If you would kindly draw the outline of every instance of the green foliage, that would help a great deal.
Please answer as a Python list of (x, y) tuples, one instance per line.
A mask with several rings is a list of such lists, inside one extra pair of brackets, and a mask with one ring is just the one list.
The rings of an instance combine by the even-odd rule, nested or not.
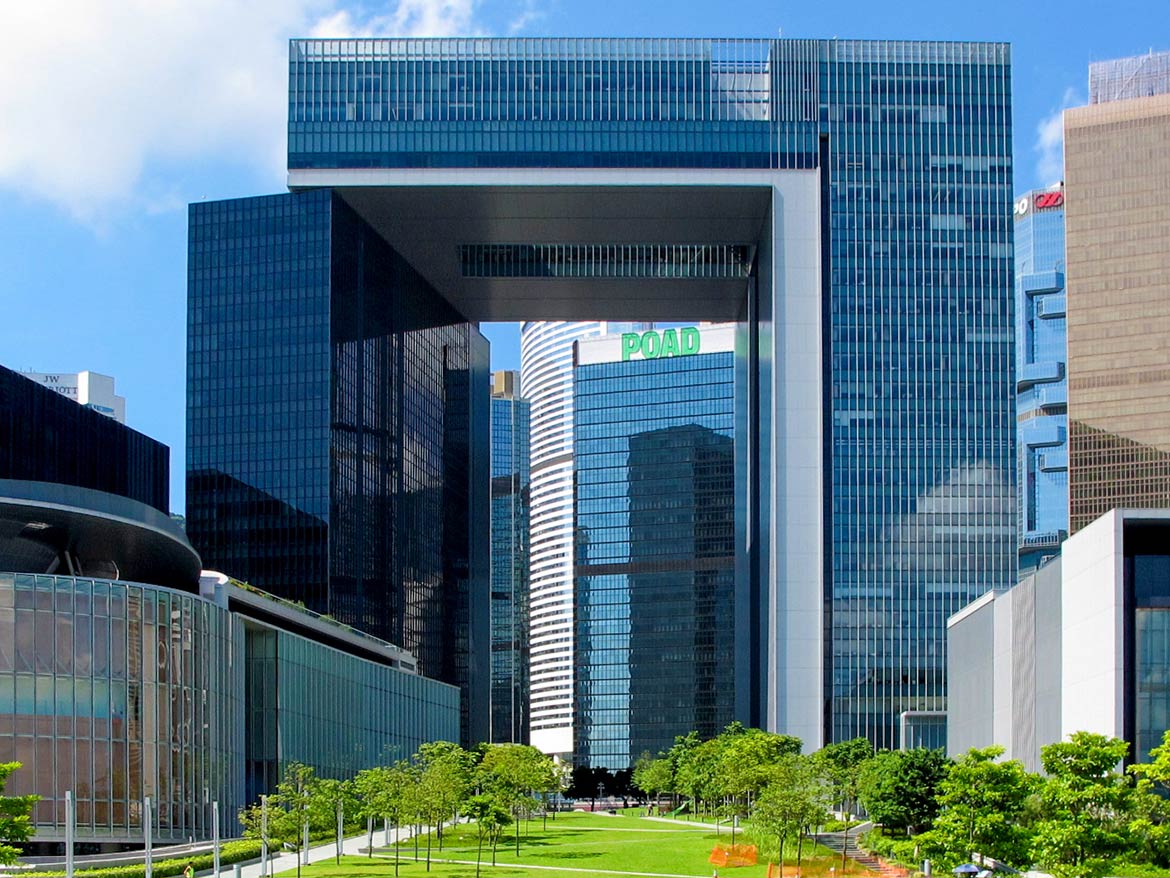
[(1038, 786), (1038, 778), (1027, 773), (1018, 761), (996, 761), (1003, 753), (1003, 747), (994, 746), (982, 749), (972, 749), (953, 764), (939, 787), (939, 813), (930, 832), (919, 837), (922, 847), (943, 864), (952, 865), (968, 858), (973, 850), (1017, 867), (1025, 867), (1030, 861), (1031, 832), (1023, 819), (1029, 799)]
[(1041, 748), (1042, 763), (1047, 774), (1039, 790), (1041, 818), (1036, 825), (1032, 851), (1034, 860), (1059, 878), (1092, 878), (1107, 871), (1110, 860), (1130, 849), (1130, 817), (1135, 801), (1134, 789), (1117, 769), (1129, 749), (1124, 740), (1086, 732), (1076, 732), (1068, 740)]
[(867, 850), (885, 859), (898, 863), (911, 870), (917, 870), (921, 865), (921, 849), (919, 839), (915, 838), (897, 837), (888, 835), (880, 828), (875, 828), (862, 837), (862, 847)]
[(722, 793), (735, 797), (745, 797), (749, 799), (757, 794), (772, 777), (776, 768), (787, 759), (801, 753), (802, 743), (798, 737), (770, 733), (757, 729), (736, 729), (734, 724), (717, 739), (720, 744), (715, 770), (719, 778)]
[(648, 796), (657, 801), (663, 792), (672, 790), (674, 781), (670, 759), (664, 755), (657, 758), (652, 757), (649, 752), (644, 752), (634, 767), (633, 778), (633, 783)]
[(477, 863), (476, 876), (480, 874), (483, 846), (485, 839), (489, 843), (492, 855), (492, 865), (496, 865), (496, 851), (502, 831), (512, 820), (509, 810), (496, 794), (482, 793), (470, 798), (466, 807), (466, 812), (471, 819), (475, 821), (477, 832)]
[(859, 800), (872, 820), (886, 828), (907, 832), (917, 832), (928, 828), (938, 813), (938, 796), (940, 785), (945, 777), (951, 763), (942, 750), (916, 749), (901, 751), (882, 751), (863, 764), (858, 785)]
[(765, 785), (753, 803), (747, 826), (749, 834), (767, 851), (774, 844), (777, 855), (776, 861), (781, 863), (787, 838), (798, 838), (810, 827), (815, 826), (824, 820), (828, 805), (828, 790), (811, 759), (796, 753), (787, 753), (769, 766)]
[(40, 797), (34, 795), (26, 796), (4, 796), (3, 791), (11, 774), (22, 767), (20, 762), (0, 763), (0, 864), (11, 864), (17, 862), (19, 850), (15, 845), (26, 841), (32, 836), (31, 810)]
[[(213, 868), (214, 861), (212, 853), (154, 861), (152, 866), (154, 878), (170, 878), (181, 875), (187, 864), (191, 863), (197, 872)], [(259, 858), (261, 850), (260, 842), (253, 840), (239, 840), (224, 842), (221, 847), (221, 865), (229, 865)], [(145, 866), (140, 864), (94, 869), (77, 869), (74, 874), (80, 878), (145, 878)], [(29, 878), (64, 878), (64, 871), (36, 872), (21, 872)]]

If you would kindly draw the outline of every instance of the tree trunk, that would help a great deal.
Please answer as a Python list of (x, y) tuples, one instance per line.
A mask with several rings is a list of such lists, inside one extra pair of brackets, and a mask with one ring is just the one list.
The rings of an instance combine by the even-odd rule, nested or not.
[(515, 853), (518, 858), (520, 854), (520, 814), (517, 812), (515, 820), (516, 827), (515, 836)]
[(426, 871), (429, 872), (431, 863), (431, 856), (432, 838), (434, 834), (433, 830), (427, 833), (427, 848), (426, 867)]
[(477, 863), (476, 877), (479, 878), (481, 869), (483, 840), (483, 833), (482, 830), (478, 833), (479, 837), (478, 840)]
[(372, 859), (373, 820), (372, 815), (367, 817), (367, 834), (368, 842), (367, 846), (368, 858)]
[(845, 873), (847, 859), (846, 854), (849, 838), (849, 812), (846, 812), (845, 828), (843, 835), (844, 842), (843, 840), (841, 867), (842, 877)]
[(798, 842), (797, 867), (797, 874), (799, 875), (802, 859), (802, 854), (804, 830), (802, 829), (798, 831)]

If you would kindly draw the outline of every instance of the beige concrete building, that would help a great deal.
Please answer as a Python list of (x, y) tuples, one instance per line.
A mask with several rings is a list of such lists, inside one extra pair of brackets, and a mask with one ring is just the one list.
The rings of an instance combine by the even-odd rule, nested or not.
[(1112, 508), (1170, 507), (1170, 67), (1163, 56), (1151, 55), (1092, 66), (1090, 105), (1065, 112), (1067, 297), (1070, 457), (1070, 532), (1074, 533)]

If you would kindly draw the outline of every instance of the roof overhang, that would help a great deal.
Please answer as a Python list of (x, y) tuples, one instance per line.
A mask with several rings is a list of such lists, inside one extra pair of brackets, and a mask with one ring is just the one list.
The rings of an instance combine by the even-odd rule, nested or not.
[(748, 285), (744, 278), (560, 278), (538, 277), (475, 278), (462, 276), (459, 247), (471, 244), (755, 244), (768, 234), (775, 176), (809, 171), (520, 169), (316, 169), (289, 172), (290, 189), (332, 188), (469, 320), (743, 320)]

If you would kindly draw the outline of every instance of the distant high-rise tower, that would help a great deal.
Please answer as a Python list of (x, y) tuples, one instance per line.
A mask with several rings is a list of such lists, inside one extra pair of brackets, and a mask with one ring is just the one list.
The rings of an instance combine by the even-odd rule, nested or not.
[(528, 743), (528, 651), (529, 501), (529, 402), (519, 397), (519, 374), (512, 370), (492, 374), (491, 428), (491, 741), (498, 743)]
[(627, 768), (644, 752), (655, 754), (692, 730), (711, 738), (735, 718), (737, 683), (748, 686), (748, 669), (736, 667), (737, 645), (750, 635), (735, 628), (744, 595), (736, 590), (734, 426), (735, 385), (734, 324), (613, 335), (579, 343), (575, 383), (576, 485), (575, 763), (614, 769)]
[(573, 346), (576, 341), (601, 335), (634, 324), (610, 324), (606, 322), (523, 322), (521, 332), (521, 391), (531, 407), (530, 436), (531, 485), (529, 610), (530, 618), (530, 743), (547, 753), (569, 755), (573, 749), (573, 578), (574, 562), (573, 483), (574, 465)]
[(1017, 438), (1019, 500), (1019, 579), (1029, 574), (1059, 551), (1060, 544), (1068, 535), (1068, 394), (1066, 366), (1064, 187), (1056, 186), (1028, 192), (1016, 200), (1015, 209)]
[(1170, 335), (1170, 149), (1170, 52), (1090, 65), (1090, 105), (1065, 111), (1068, 363), (1070, 442), (1070, 532), (1074, 533), (1112, 508), (1170, 507), (1170, 350), (1165, 341)]
[(76, 373), (43, 373), (25, 372), (24, 376), (45, 386), (85, 407), (90, 408), (120, 423), (125, 424), (125, 398), (115, 393), (115, 378), (90, 371), (83, 371)]

